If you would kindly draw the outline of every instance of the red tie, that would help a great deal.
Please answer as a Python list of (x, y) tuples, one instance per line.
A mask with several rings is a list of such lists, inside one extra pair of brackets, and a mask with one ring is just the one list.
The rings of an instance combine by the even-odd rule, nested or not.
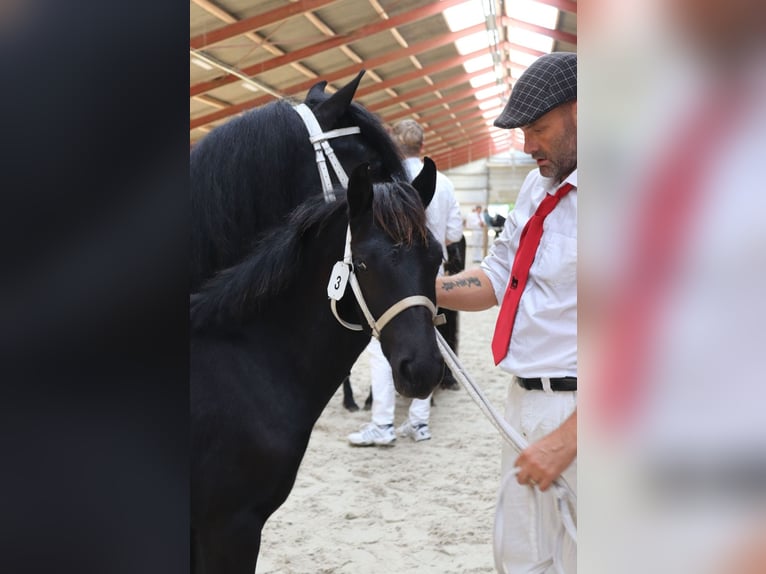
[(735, 115), (740, 108), (738, 90), (732, 88), (736, 83), (720, 81), (721, 91), (704, 96), (698, 110), (690, 114), (686, 123), (675, 129), (680, 137), (646, 185), (638, 211), (633, 243), (625, 251), (625, 260), (629, 262), (620, 278), (609, 315), (611, 322), (604, 326), (606, 343), (601, 373), (597, 373), (595, 382), (599, 391), (595, 396), (601, 401), (601, 414), (607, 423), (625, 426), (639, 410), (643, 397), (652, 381), (647, 376), (647, 364), (653, 359), (652, 345), (656, 340), (668, 291), (681, 271), (689, 233), (700, 205), (708, 166), (717, 163), (715, 154), (726, 147), (728, 134), (726, 130), (734, 125)]
[(527, 281), (530, 269), (540, 242), (543, 231), (543, 223), (548, 214), (555, 208), (561, 198), (575, 187), (568, 183), (558, 189), (554, 195), (547, 194), (525, 226), (521, 234), (519, 245), (512, 267), (511, 277), (497, 319), (493, 340), (491, 345), (495, 365), (499, 364), (507, 354), (520, 299)]

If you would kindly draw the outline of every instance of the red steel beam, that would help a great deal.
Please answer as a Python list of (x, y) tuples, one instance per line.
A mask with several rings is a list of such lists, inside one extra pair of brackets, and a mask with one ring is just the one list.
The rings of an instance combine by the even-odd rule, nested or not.
[(432, 158), (439, 169), (443, 171), (449, 169), (474, 161), (487, 158), (505, 150), (497, 147), (471, 147), (466, 151), (459, 153), (442, 156), (436, 158)]
[(483, 117), (471, 117), (462, 120), (460, 126), (456, 125), (452, 129), (444, 130), (437, 132), (441, 140), (433, 146), (427, 146), (427, 149), (433, 153), (441, 152), (443, 148), (448, 148), (453, 147), (466, 138), (474, 138), (480, 136), (484, 136), (493, 133)]
[(454, 131), (448, 139), (440, 142), (438, 146), (433, 148), (426, 148), (426, 152), (431, 155), (441, 155), (464, 145), (468, 142), (478, 141), (489, 137), (489, 132), (487, 127), (480, 124), (466, 125), (459, 131)]
[(483, 112), (478, 109), (470, 109), (469, 107), (468, 111), (461, 111), (456, 114), (456, 118), (448, 117), (443, 122), (430, 124), (429, 129), (433, 129), (434, 133), (438, 134), (442, 141), (447, 145), (451, 145), (451, 139), (458, 137), (467, 130), (471, 129), (479, 128), (483, 131), (489, 130), (489, 126), (486, 125), (487, 120), (483, 116)]
[[(419, 122), (428, 124), (428, 128), (432, 130), (437, 130), (441, 127), (459, 121), (461, 121), (482, 115), (485, 112), (479, 108), (479, 103), (486, 100), (473, 99), (451, 107), (429, 117), (421, 117)], [(437, 123), (434, 122), (443, 118), (447, 119)], [(456, 114), (457, 118), (451, 118), (452, 114)], [(467, 109), (469, 113), (461, 113), (466, 111)]]
[[(425, 76), (435, 74), (461, 65), (466, 61), (484, 54), (490, 54), (488, 46), (469, 53), (445, 59), (420, 69), (416, 69), (411, 72), (394, 77), (379, 83), (372, 84), (358, 89), (355, 97), (358, 98), (408, 82), (414, 79), (421, 79)], [(458, 37), (462, 37), (467, 31), (469, 35), (482, 28), (483, 23), (460, 32)], [(439, 46), (433, 46), (417, 50), (413, 55), (420, 54), (429, 49), (437, 47), (444, 44), (440, 41)], [(365, 65), (371, 64), (379, 66), (384, 64), (373, 59), (365, 61)], [(390, 62), (410, 55), (411, 47), (400, 57), (391, 58)], [(454, 35), (450, 34), (446, 43), (454, 42), (457, 37), (452, 39)], [(418, 49), (423, 44), (430, 44), (434, 40), (430, 40), (417, 45)]]
[[(458, 39), (484, 29), (484, 24), (482, 23), (456, 33), (452, 33), (411, 45), (407, 48), (367, 60), (363, 63), (365, 67), (370, 69), (395, 60), (405, 58), (411, 55), (420, 54), (446, 44), (453, 43)], [(485, 47), (464, 56), (457, 57), (399, 76), (396, 80), (386, 81), (363, 88), (358, 89), (356, 93), (357, 98), (422, 76), (447, 69), (447, 62), (452, 67), (464, 61), (488, 51)], [(264, 104), (274, 99), (272, 95), (263, 95), (206, 115), (195, 118), (190, 121), (190, 130)], [(331, 82), (356, 74), (360, 68), (360, 64), (354, 64), (334, 72), (323, 75), (322, 79)], [(297, 93), (308, 89), (316, 83), (317, 79), (309, 79), (282, 90), (288, 95)]]
[(490, 139), (469, 142), (459, 148), (455, 148), (446, 153), (430, 156), (440, 169), (446, 169), (480, 159), (509, 150), (513, 147), (509, 142), (495, 142)]
[(558, 8), (560, 10), (575, 14), (577, 14), (577, 2), (570, 0), (537, 0), (538, 2)]
[[(456, 105), (450, 105), (450, 101), (456, 101), (470, 97), (474, 95), (476, 90), (471, 88), (449, 95), (449, 100), (430, 100), (419, 105), (390, 114), (382, 115), (385, 120), (391, 123), (403, 117), (415, 114), (421, 114), (438, 106), (442, 111), (433, 114), (429, 117), (421, 116), (418, 121), (422, 123), (428, 123), (457, 111), (465, 109), (468, 107), (478, 107), (479, 101), (485, 101), (475, 99)], [(443, 107), (444, 103), (448, 104), (448, 108)]]
[(457, 158), (463, 156), (471, 156), (475, 157), (491, 150), (502, 146), (504, 144), (497, 144), (490, 139), (476, 139), (471, 141), (468, 141), (459, 147), (452, 148), (446, 152), (429, 156), (436, 161), (446, 158)]
[(442, 82), (432, 84), (426, 84), (420, 88), (408, 91), (398, 97), (392, 98), (367, 106), (368, 110), (377, 112), (396, 105), (400, 103), (415, 99), (428, 94), (432, 94), (436, 91), (440, 91), (468, 82), (472, 79), (480, 76), (493, 69), (493, 65), (491, 64), (483, 68), (478, 69), (472, 73), (468, 74), (462, 74), (451, 77)]
[(314, 10), (338, 0), (297, 0), (284, 5), (279, 8), (244, 19), (200, 35), (190, 39), (190, 47), (200, 49), (233, 37), (244, 34), (306, 12)]
[(482, 117), (478, 117), (475, 113), (470, 113), (467, 117), (461, 116), (457, 119), (452, 119), (439, 129), (431, 131), (434, 137), (426, 136), (427, 148), (435, 153), (437, 150), (454, 145), (454, 140), (470, 136), (473, 133), (486, 133), (490, 128), (486, 123), (486, 119)]
[[(390, 114), (380, 114), (388, 120), (393, 120), (416, 113), (420, 115), (419, 122), (430, 124), (431, 122), (455, 111), (457, 106), (456, 102), (472, 97), (476, 91), (474, 88), (468, 87), (468, 88), (448, 94), (448, 96), (442, 99), (435, 98), (409, 108), (399, 110)], [(466, 102), (462, 102), (457, 109), (464, 109)], [(431, 112), (431, 116), (427, 117), (423, 114), (427, 112)], [(476, 101), (471, 102), (476, 105)]]
[(507, 51), (513, 50), (522, 52), (537, 57), (541, 57), (547, 53), (523, 45), (517, 44), (513, 42), (504, 42), (502, 47), (505, 47)]
[(452, 152), (456, 149), (466, 145), (468, 143), (479, 141), (483, 141), (490, 137), (488, 129), (485, 126), (475, 125), (472, 127), (468, 127), (465, 133), (458, 134), (456, 133), (451, 137), (451, 141), (444, 143), (437, 149), (427, 149), (427, 153), (434, 156), (441, 155)]
[(477, 123), (467, 123), (462, 126), (460, 130), (454, 130), (448, 137), (439, 142), (438, 146), (428, 147), (425, 149), (429, 154), (436, 155), (440, 155), (457, 147), (463, 146), (467, 142), (483, 139), (490, 133), (488, 128), (479, 119)]
[(458, 148), (466, 146), (468, 144), (491, 139), (494, 134), (490, 130), (486, 123), (479, 119), (478, 122), (471, 125), (465, 125), (466, 130), (465, 134), (459, 134), (455, 131), (451, 135), (447, 144), (447, 150), (441, 150), (433, 153), (442, 153), (448, 150), (454, 150)]
[[(337, 35), (322, 41), (244, 68), (239, 71), (248, 76), (254, 76), (317, 54), (396, 27), (401, 25), (420, 20), (441, 13), (444, 9), (464, 2), (466, 0), (443, 0), (436, 3), (429, 3), (419, 8), (407, 12), (401, 13), (384, 20), (378, 20), (366, 26), (359, 28), (350, 34)], [(191, 87), (189, 95), (193, 96), (238, 81), (239, 77), (232, 75), (228, 75), (209, 81), (200, 83)]]
[(570, 43), (576, 45), (577, 43), (577, 35), (558, 30), (554, 29), (554, 30), (505, 16), (503, 16), (501, 21), (503, 25), (519, 28), (538, 33), (542, 35), (550, 37), (556, 40)]

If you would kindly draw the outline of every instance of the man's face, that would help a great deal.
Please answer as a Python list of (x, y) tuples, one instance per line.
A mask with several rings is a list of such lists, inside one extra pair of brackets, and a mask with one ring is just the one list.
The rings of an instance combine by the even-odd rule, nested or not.
[(556, 107), (533, 122), (521, 128), (525, 136), (524, 152), (529, 154), (535, 159), (542, 175), (559, 182), (575, 169), (577, 164), (577, 141), (576, 102), (570, 102)]

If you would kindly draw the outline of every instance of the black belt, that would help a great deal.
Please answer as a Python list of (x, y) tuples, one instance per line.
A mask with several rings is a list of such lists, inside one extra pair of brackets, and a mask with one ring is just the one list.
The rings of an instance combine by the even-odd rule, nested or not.
[[(565, 377), (561, 378), (550, 378), (550, 386), (553, 391), (577, 391), (577, 377)], [(516, 377), (516, 380), (520, 386), (527, 390), (543, 390), (543, 386), (541, 378), (526, 378)]]

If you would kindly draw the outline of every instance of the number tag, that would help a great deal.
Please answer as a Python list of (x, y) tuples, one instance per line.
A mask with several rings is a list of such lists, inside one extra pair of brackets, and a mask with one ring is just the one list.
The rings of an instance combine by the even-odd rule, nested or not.
[(333, 267), (327, 290), (328, 297), (337, 301), (338, 301), (343, 297), (350, 273), (349, 266), (345, 263), (339, 260)]

